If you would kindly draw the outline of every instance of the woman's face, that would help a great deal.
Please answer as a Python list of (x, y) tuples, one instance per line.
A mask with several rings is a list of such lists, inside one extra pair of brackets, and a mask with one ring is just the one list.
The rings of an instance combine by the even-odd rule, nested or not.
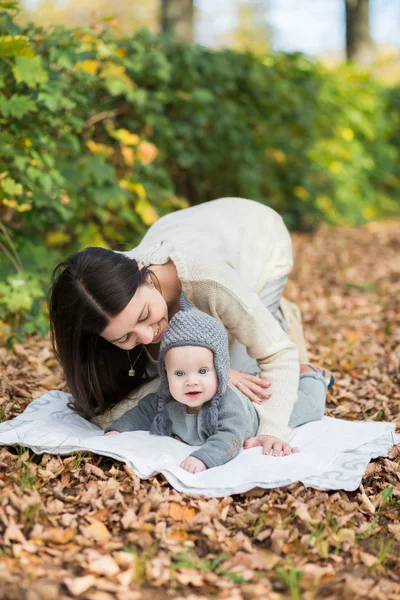
[(123, 349), (130, 350), (139, 344), (159, 344), (164, 334), (168, 324), (168, 310), (167, 305), (161, 293), (151, 284), (145, 283), (139, 287), (134, 296), (124, 310), (116, 316), (112, 318), (107, 326), (101, 334), (104, 339)]

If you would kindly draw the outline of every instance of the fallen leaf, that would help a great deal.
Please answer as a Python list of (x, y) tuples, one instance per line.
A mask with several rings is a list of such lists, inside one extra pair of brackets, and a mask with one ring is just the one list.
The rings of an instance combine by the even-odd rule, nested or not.
[(343, 589), (343, 600), (354, 600), (354, 598), (369, 598), (369, 593), (372, 588), (374, 584), (373, 579), (364, 579), (352, 576), (353, 575), (346, 575), (345, 582)]
[(78, 596), (84, 593), (91, 587), (95, 585), (96, 579), (93, 575), (86, 575), (86, 576), (74, 578), (75, 579), (69, 578), (65, 578), (63, 581), (72, 595), (74, 596)]
[(111, 556), (103, 556), (89, 563), (88, 570), (92, 572), (100, 575), (109, 576), (113, 576), (120, 572), (120, 568), (115, 561)]
[(189, 534), (186, 531), (182, 530), (176, 530), (171, 532), (168, 536), (168, 541), (179, 542), (185, 541), (189, 538)]
[(361, 562), (367, 566), (367, 567), (371, 567), (378, 563), (378, 561), (377, 557), (368, 553), (360, 551), (359, 555)]
[(361, 484), (360, 486), (362, 503), (365, 509), (371, 514), (375, 514), (376, 510), (370, 499), (367, 496), (364, 489), (363, 485)]
[(82, 534), (86, 537), (98, 541), (103, 541), (111, 538), (111, 535), (107, 528), (103, 523), (99, 521), (95, 521), (86, 527), (82, 528)]
[(395, 539), (400, 542), (400, 524), (398, 523), (394, 524), (389, 524), (388, 526), (388, 530), (393, 534), (394, 534)]
[(192, 519), (196, 514), (196, 512), (194, 508), (187, 507), (187, 506), (172, 502), (169, 507), (169, 516), (177, 521), (188, 521)]

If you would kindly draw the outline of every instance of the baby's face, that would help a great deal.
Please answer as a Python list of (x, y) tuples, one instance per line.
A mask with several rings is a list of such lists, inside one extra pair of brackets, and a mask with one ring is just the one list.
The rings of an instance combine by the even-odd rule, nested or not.
[(207, 348), (191, 346), (174, 347), (166, 353), (165, 362), (165, 366), (168, 379), (170, 393), (175, 400), (193, 409), (199, 408), (206, 402), (212, 399), (216, 394), (218, 387), (218, 380), (216, 371), (214, 365), (213, 352)]

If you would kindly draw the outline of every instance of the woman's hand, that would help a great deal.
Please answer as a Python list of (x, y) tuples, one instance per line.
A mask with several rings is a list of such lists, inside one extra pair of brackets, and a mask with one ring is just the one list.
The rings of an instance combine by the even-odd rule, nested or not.
[(120, 432), (115, 430), (111, 430), (103, 435), (107, 436), (108, 435), (119, 434)]
[(230, 368), (229, 375), (229, 383), (237, 388), (253, 402), (260, 404), (266, 399), (271, 398), (271, 393), (267, 390), (271, 385), (271, 383), (256, 376), (240, 372)]
[(197, 458), (196, 457), (188, 456), (180, 465), (181, 468), (192, 473), (195, 473), (200, 472), (207, 469), (207, 468), (204, 462)]
[(244, 447), (246, 449), (259, 446), (263, 447), (263, 455), (269, 455), (272, 448), (273, 451), (272, 456), (280, 456), (281, 450), (284, 457), (293, 453), (297, 453), (301, 451), (296, 447), (292, 447), (278, 438), (270, 435), (262, 435), (260, 436), (252, 437), (246, 440)]

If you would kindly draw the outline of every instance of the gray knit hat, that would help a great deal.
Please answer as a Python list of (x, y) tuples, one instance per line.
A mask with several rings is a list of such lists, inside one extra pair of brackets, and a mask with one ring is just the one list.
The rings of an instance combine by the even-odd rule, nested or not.
[(204, 424), (210, 435), (216, 431), (218, 423), (218, 408), (220, 399), (225, 392), (228, 384), (230, 364), (227, 333), (222, 323), (215, 318), (197, 309), (188, 298), (185, 292), (182, 292), (180, 299), (180, 310), (172, 318), (169, 323), (161, 342), (158, 365), (161, 380), (158, 392), (158, 412), (151, 426), (150, 433), (157, 435), (171, 435), (172, 429), (172, 424), (167, 414), (166, 407), (167, 400), (171, 397), (165, 367), (165, 355), (171, 348), (183, 346), (199, 346), (209, 348), (214, 353), (214, 365), (217, 373), (218, 381), (217, 393), (212, 400), (210, 406), (205, 409), (203, 413)]

